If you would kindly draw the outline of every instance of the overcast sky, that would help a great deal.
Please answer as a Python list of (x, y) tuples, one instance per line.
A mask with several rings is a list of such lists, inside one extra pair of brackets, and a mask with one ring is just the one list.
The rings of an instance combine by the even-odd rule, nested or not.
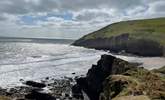
[(76, 39), (84, 35), (114, 22), (125, 20), (135, 19), (150, 18), (161, 17), (165, 16), (165, 0), (0, 0), (0, 36), (21, 37), (34, 37), (57, 38), (72, 38)]

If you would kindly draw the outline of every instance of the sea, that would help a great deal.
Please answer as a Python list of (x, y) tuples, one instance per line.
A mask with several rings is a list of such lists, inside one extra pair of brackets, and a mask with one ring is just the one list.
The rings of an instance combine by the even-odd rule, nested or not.
[(19, 80), (23, 80), (27, 81), (28, 80), (39, 81), (46, 78), (47, 77), (58, 79), (69, 77), (73, 78), (77, 76), (86, 75), (87, 72), (89, 68), (91, 68), (92, 64), (96, 64), (102, 54), (109, 54), (130, 62), (137, 62), (143, 64), (140, 66), (142, 66), (148, 69), (152, 69), (161, 67), (165, 65), (165, 58), (163, 57), (149, 57), (127, 56), (115, 54), (99, 50), (92, 49), (88, 49), (83, 47), (78, 47), (70, 45), (74, 42), (74, 40), (62, 39), (42, 39), (36, 38), (38, 39), (30, 38), (0, 38), (0, 87), (11, 87), (19, 85), (22, 85), (22, 82)]
[(91, 66), (92, 64), (96, 64), (97, 60), (101, 57), (99, 56), (106, 53), (105, 52), (92, 49), (88, 49), (81, 47), (76, 47), (71, 45), (72, 41), (74, 40), (60, 39), (40, 39), (18, 38), (1, 38), (0, 41), (0, 87), (10, 87), (18, 85), (22, 85), (21, 84), (20, 80), (31, 80), (38, 81), (43, 79), (47, 77), (52, 77), (56, 79), (59, 79), (65, 77), (74, 77), (80, 75), (85, 75), (88, 70)]

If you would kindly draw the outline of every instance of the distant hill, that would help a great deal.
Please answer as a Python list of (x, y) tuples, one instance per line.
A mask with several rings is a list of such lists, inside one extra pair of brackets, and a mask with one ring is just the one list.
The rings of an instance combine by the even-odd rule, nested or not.
[(90, 34), (86, 35), (73, 43), (73, 45), (79, 46), (83, 46), (85, 47), (98, 49), (109, 50), (115, 52), (126, 52), (144, 56), (160, 56), (165, 55), (165, 18), (157, 18), (153, 19), (136, 20), (128, 21), (124, 21), (116, 23), (114, 23), (103, 28)]

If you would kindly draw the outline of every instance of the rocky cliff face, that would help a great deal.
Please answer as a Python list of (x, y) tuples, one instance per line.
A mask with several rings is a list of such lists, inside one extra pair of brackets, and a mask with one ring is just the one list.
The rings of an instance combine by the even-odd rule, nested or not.
[(126, 61), (117, 58), (110, 55), (102, 55), (100, 60), (98, 61), (97, 65), (93, 65), (91, 69), (90, 68), (86, 76), (87, 77), (83, 77), (76, 79), (77, 83), (73, 88), (73, 95), (78, 97), (79, 98), (83, 99), (82, 95), (82, 91), (83, 91), (87, 94), (90, 99), (91, 100), (112, 100), (110, 99), (121, 100), (115, 98), (122, 97), (129, 98), (126, 96), (132, 96), (134, 97), (129, 97), (132, 98), (142, 98), (136, 100), (141, 100), (143, 97), (147, 100), (149, 100), (149, 98), (154, 99), (164, 100), (165, 98), (165, 82), (164, 78), (161, 77), (154, 73), (143, 68), (138, 67), (137, 68), (138, 64), (132, 64)]
[(121, 34), (123, 35), (113, 36), (110, 38), (105, 38), (89, 39), (86, 40), (82, 39), (78, 40), (74, 43), (73, 44), (73, 45), (78, 46), (83, 46), (88, 48), (92, 48), (105, 50), (109, 50), (113, 52), (124, 52), (122, 51), (129, 53), (136, 54), (142, 56), (163, 56), (165, 54), (164, 47), (157, 42), (152, 40), (147, 39), (143, 38), (145, 39), (136, 39), (129, 36), (129, 34)]
[[(89, 69), (89, 70), (86, 77), (79, 78), (77, 79), (77, 83), (78, 89), (82, 88), (80, 89), (82, 90), (89, 96), (90, 100), (99, 100), (100, 93), (103, 91), (103, 84), (102, 84), (106, 78), (110, 75), (116, 74), (120, 74), (130, 69), (134, 69), (136, 67), (133, 67), (134, 65), (122, 60), (114, 57), (110, 55), (102, 55), (101, 59), (98, 61), (97, 65), (93, 65), (91, 69)], [(77, 94), (76, 92), (75, 94)]]

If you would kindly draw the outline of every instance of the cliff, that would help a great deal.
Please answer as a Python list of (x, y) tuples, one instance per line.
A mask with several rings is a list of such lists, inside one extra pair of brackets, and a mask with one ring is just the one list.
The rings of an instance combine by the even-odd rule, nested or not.
[(81, 98), (79, 97), (80, 95), (82, 99), (82, 91), (83, 91), (87, 94), (90, 99), (91, 100), (120, 100), (121, 98), (127, 100), (126, 98), (137, 98), (134, 100), (146, 100), (155, 99), (164, 100), (165, 98), (165, 77), (154, 72), (148, 70), (141, 67), (136, 67), (139, 65), (137, 64), (133, 64), (110, 55), (102, 55), (100, 60), (98, 61), (97, 65), (93, 65), (91, 69), (90, 68), (86, 76), (87, 77), (83, 77), (76, 79), (77, 83), (73, 88), (73, 96), (76, 96), (76, 98)]
[(164, 21), (165, 23), (165, 18), (159, 18), (155, 19), (150, 19), (140, 20), (128, 21), (124, 21), (112, 24), (105, 27), (99, 30), (89, 34), (81, 38), (73, 43), (73, 45), (77, 46), (81, 46), (89, 48), (101, 49), (105, 50), (109, 50), (113, 52), (123, 52), (131, 53), (143, 56), (164, 56), (165, 54), (165, 28)]

